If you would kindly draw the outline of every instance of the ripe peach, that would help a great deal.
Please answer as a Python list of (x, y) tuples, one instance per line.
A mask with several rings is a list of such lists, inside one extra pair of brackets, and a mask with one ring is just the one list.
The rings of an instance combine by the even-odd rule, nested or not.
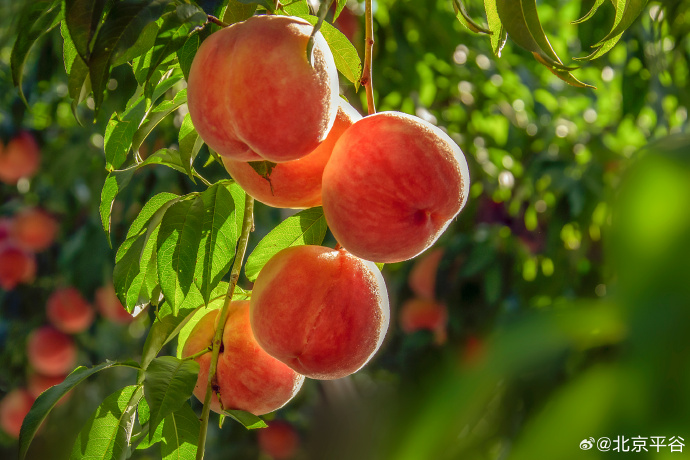
[(264, 266), (255, 282), (251, 300), (251, 323), (256, 339), (268, 353), (307, 377), (319, 379), (336, 379), (352, 374), (366, 364), (382, 344), (388, 325), (390, 316), (387, 291), (382, 275), (375, 264), (359, 259), (342, 249), (336, 250), (319, 246), (298, 246), (281, 250)]
[[(47, 376), (35, 372), (30, 374), (28, 381), (28, 392), (35, 398), (48, 389), (63, 382), (67, 375)], [(71, 392), (69, 392), (59, 400), (58, 405), (63, 404), (69, 399)]]
[(95, 295), (95, 302), (101, 315), (116, 323), (130, 323), (134, 318), (124, 307), (117, 296), (113, 285), (110, 284), (97, 289)]
[(400, 315), (400, 324), (404, 332), (408, 333), (412, 333), (419, 330), (427, 330), (433, 332), (437, 344), (441, 344), (445, 343), (447, 336), (446, 327), (448, 319), (447, 309), (445, 305), (432, 300), (415, 298), (407, 301), (402, 305)]
[(93, 322), (95, 314), (93, 308), (83, 297), (77, 289), (70, 287), (56, 290), (51, 295), (48, 300), (46, 308), (47, 316), (50, 322), (59, 330), (68, 334), (73, 334), (82, 332), (90, 327)]
[(21, 132), (11, 140), (4, 148), (0, 145), (0, 181), (12, 185), (16, 184), (20, 178), (34, 176), (40, 165), (40, 153), (38, 145), (32, 135), (28, 132)]
[(267, 428), (262, 429), (258, 431), (258, 442), (260, 450), (271, 457), (276, 460), (286, 460), (292, 458), (295, 454), (299, 445), (299, 437), (297, 432), (290, 423), (281, 420), (277, 420), (269, 423)]
[(416, 261), (409, 275), (408, 283), (413, 292), (422, 299), (435, 299), (435, 290), (437, 273), (439, 264), (443, 256), (444, 251), (441, 247), (431, 251)]
[[(252, 333), (249, 316), (249, 301), (236, 301), (231, 303), (228, 317), (225, 326), (214, 385), (211, 409), (221, 413), (220, 399), (224, 409), (240, 409), (259, 415), (271, 412), (280, 408), (293, 398), (301, 387), (304, 377), (298, 374), (279, 361), (268, 355), (257, 343)], [(205, 315), (194, 327), (183, 348), (183, 356), (190, 356), (210, 346), (213, 339), (219, 311), (215, 310)], [(202, 402), (205, 396), (211, 357), (211, 353), (207, 353), (195, 359), (201, 366), (194, 394)]]
[(29, 336), (27, 344), (27, 353), (29, 362), (36, 371), (47, 376), (56, 376), (63, 375), (71, 371), (75, 367), (77, 358), (77, 350), (72, 338), (50, 326), (44, 326), (32, 332)]
[(416, 117), (397, 112), (381, 112), (364, 118), (356, 123), (341, 136), (324, 171), (322, 190), (324, 211), (329, 227), (340, 244), (353, 254), (367, 260), (390, 263), (406, 260), (416, 256), (431, 246), (465, 205), (469, 190), (469, 171), (464, 155), (452, 139), (440, 129)]
[(321, 205), (321, 187), (323, 171), (331, 155), (335, 143), (345, 130), (362, 117), (355, 109), (346, 102), (341, 100), (336, 119), (326, 139), (312, 152), (308, 155), (299, 159), (277, 164), (271, 172), (268, 180), (260, 176), (247, 162), (234, 160), (229, 157), (222, 157), (225, 167), (236, 182), (249, 194), (259, 201), (274, 207), (297, 208), (306, 208)]
[(59, 226), (56, 219), (43, 210), (36, 208), (26, 208), (19, 212), (15, 217), (12, 236), (20, 245), (28, 250), (35, 252), (39, 252), (48, 248), (54, 242)]
[(12, 218), (2, 217), (0, 220), (0, 242), (4, 241), (11, 238), (13, 225), (14, 225), (14, 221)]
[(34, 255), (18, 247), (12, 241), (6, 241), (0, 244), (0, 287), (6, 290), (11, 290), (19, 283), (32, 281), (35, 277), (36, 273), (36, 263)]
[(34, 401), (34, 397), (25, 389), (15, 389), (7, 394), (0, 402), (0, 428), (14, 438), (18, 438), (21, 426), (25, 417), (28, 413)]
[(271, 15), (253, 17), (216, 32), (202, 43), (192, 63), (188, 81), (188, 108), (195, 127), (202, 139), (221, 155), (244, 161), (268, 160), (274, 162), (294, 160), (311, 153), (326, 136), (334, 122), (338, 106), (338, 78), (333, 56), (322, 34), (317, 33), (311, 66), (306, 57), (307, 41), (314, 27), (304, 20), (294, 17)]

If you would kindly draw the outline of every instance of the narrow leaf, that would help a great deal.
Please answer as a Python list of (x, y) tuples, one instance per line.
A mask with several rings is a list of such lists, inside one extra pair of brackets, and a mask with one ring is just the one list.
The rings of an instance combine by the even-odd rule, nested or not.
[(105, 0), (64, 0), (65, 16), (65, 20), (66, 26), (69, 31), (78, 54), (84, 62), (88, 62), (90, 57), (90, 45), (100, 23), (105, 5)]
[(232, 24), (243, 21), (254, 15), (257, 7), (257, 3), (246, 4), (236, 0), (229, 0), (227, 8), (223, 16), (222, 21), (228, 24)]
[(176, 110), (183, 104), (187, 102), (187, 90), (183, 89), (176, 94), (173, 100), (164, 100), (151, 111), (133, 136), (132, 143), (132, 150), (138, 150), (142, 143), (151, 132), (163, 119)]
[(195, 32), (189, 36), (182, 47), (178, 50), (177, 54), (180, 67), (185, 79), (188, 80), (192, 62), (200, 45), (201, 40), (200, 39), (199, 32)]
[(611, 30), (596, 46), (598, 47), (603, 45), (606, 41), (618, 36), (631, 26), (637, 18), (644, 10), (649, 0), (618, 0), (617, 5), (617, 11), (615, 24)]
[(596, 1), (588, 13), (587, 13), (581, 18), (572, 22), (572, 24), (579, 24), (584, 22), (588, 20), (592, 17), (593, 17), (596, 12), (600, 6), (604, 3), (605, 0), (596, 0)]
[(189, 113), (186, 114), (180, 129), (178, 137), (179, 151), (180, 160), (190, 178), (193, 179), (192, 164), (203, 144), (203, 141), (195, 129)]
[(479, 25), (472, 19), (467, 11), (465, 6), (462, 0), (453, 0), (453, 6), (456, 13), (456, 16), (461, 23), (472, 32), (486, 34), (491, 34), (491, 31)]
[(251, 413), (245, 411), (237, 410), (224, 410), (223, 414), (230, 417), (244, 426), (246, 429), (250, 430), (264, 428), (268, 426), (261, 418)]
[(117, 195), (130, 181), (134, 173), (134, 169), (130, 168), (125, 170), (110, 172), (106, 178), (101, 195), (101, 201), (99, 209), (103, 228), (108, 236), (108, 240), (110, 244), (111, 213), (113, 204)]
[(168, 416), (165, 420), (163, 428), (163, 440), (161, 444), (161, 454), (162, 460), (192, 460), (196, 458), (200, 425), (199, 419), (192, 409), (188, 404), (183, 404), (181, 408)]
[(335, 22), (345, 7), (347, 3), (347, 0), (337, 0), (336, 9), (333, 17), (333, 21), (331, 22)]
[(507, 35), (502, 23), (498, 15), (496, 0), (485, 0), (485, 11), (486, 11), (488, 27), (491, 32), (490, 40), (494, 54), (499, 58), (507, 39)]

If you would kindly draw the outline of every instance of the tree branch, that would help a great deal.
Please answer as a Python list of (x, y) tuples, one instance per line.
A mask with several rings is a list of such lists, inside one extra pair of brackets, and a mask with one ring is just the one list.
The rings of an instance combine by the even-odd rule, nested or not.
[(366, 30), (365, 39), (365, 60), (361, 80), (361, 84), (365, 87), (367, 99), (367, 106), (369, 115), (376, 113), (373, 91), (372, 62), (373, 47), (375, 43), (373, 29), (372, 0), (366, 0), (365, 5), (365, 26)]

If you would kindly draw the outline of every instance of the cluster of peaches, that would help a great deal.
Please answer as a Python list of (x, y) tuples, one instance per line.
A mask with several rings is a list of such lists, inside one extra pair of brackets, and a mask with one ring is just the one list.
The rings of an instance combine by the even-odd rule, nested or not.
[[(334, 249), (318, 246), (297, 246), (282, 250), (266, 263), (255, 282), (250, 301), (232, 302), (225, 328), (213, 389), (212, 410), (241, 409), (260, 415), (279, 409), (296, 394), (305, 378), (336, 379), (350, 375), (366, 364), (382, 344), (390, 318), (387, 290), (377, 263), (392, 263), (411, 259), (429, 248), (463, 208), (469, 191), (469, 171), (462, 151), (444, 131), (416, 117), (397, 112), (383, 112), (363, 117), (340, 96), (337, 71), (330, 49), (320, 33), (316, 33), (311, 57), (306, 52), (312, 25), (296, 17), (267, 15), (254, 17), (216, 32), (203, 42), (194, 59), (188, 79), (188, 107), (194, 126), (207, 145), (219, 154), (232, 178), (257, 200), (274, 207), (305, 208), (322, 205), (325, 218), (339, 245)], [(195, 355), (210, 347), (219, 311), (210, 311), (196, 325), (183, 347), (183, 356)], [(194, 395), (203, 401), (211, 358), (208, 353), (196, 358), (201, 367)]]

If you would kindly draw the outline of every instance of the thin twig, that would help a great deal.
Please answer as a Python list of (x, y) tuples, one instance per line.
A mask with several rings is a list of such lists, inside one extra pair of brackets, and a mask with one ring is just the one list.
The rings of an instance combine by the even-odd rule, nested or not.
[(215, 377), (221, 344), (226, 320), (228, 316), (230, 304), (238, 281), (244, 258), (250, 233), (253, 228), (253, 215), (254, 199), (250, 196), (246, 194), (243, 224), (240, 238), (238, 242), (233, 265), (231, 272), (229, 285), (223, 306), (218, 319), (218, 325), (213, 340), (212, 345), (213, 349), (206, 389), (206, 393), (201, 418), (201, 426), (199, 437), (196, 460), (203, 460), (210, 413), (211, 398), (213, 394), (213, 382)]
[(224, 22), (214, 16), (209, 14), (207, 17), (208, 22), (210, 22), (220, 26), (221, 27), (227, 27), (231, 25), (229, 24)]
[(209, 347), (205, 348), (198, 352), (192, 355), (183, 358), (183, 361), (190, 360), (194, 360), (199, 357), (202, 356), (207, 353), (212, 352), (212, 343)]
[(363, 70), (362, 69), (361, 85), (365, 87), (367, 99), (368, 114), (370, 115), (376, 113), (373, 91), (372, 62), (373, 47), (375, 43), (373, 29), (372, 0), (366, 0), (365, 5), (365, 25), (366, 29), (365, 44), (365, 60)]

